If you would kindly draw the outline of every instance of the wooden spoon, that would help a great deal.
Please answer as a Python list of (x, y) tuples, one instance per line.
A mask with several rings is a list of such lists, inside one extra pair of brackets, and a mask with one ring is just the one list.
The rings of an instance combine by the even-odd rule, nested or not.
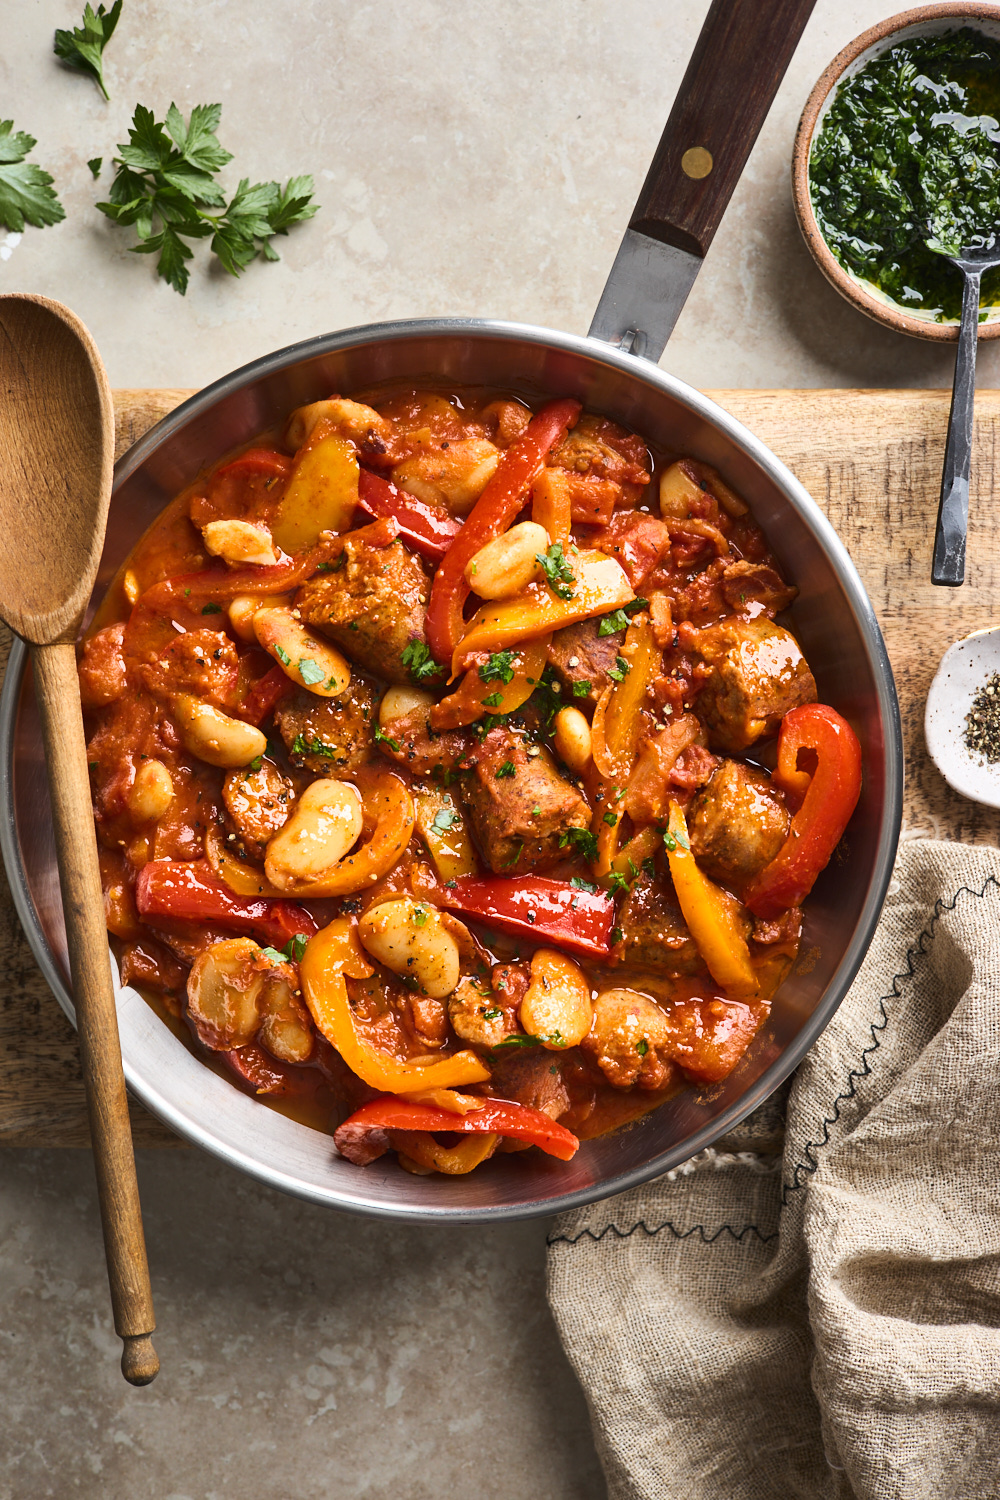
[(110, 387), (98, 352), (85, 326), (61, 303), (29, 295), (3, 295), (0, 304), (0, 617), (30, 645), (44, 740), (76, 1014), (116, 1332), (124, 1340), (121, 1367), (127, 1381), (140, 1386), (154, 1380), (160, 1365), (150, 1338), (155, 1326), (109, 959), (74, 644), (94, 583), (103, 545), (112, 483), (114, 420)]

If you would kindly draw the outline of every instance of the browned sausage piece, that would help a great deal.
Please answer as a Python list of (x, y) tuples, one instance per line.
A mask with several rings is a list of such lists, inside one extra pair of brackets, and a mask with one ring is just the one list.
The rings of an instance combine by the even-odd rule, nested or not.
[(666, 872), (658, 872), (654, 879), (644, 872), (633, 884), (620, 910), (618, 921), (623, 933), (621, 945), (615, 950), (626, 967), (676, 975), (694, 974), (703, 968), (698, 950), (680, 911), (672, 884)]
[(613, 667), (624, 640), (624, 631), (599, 637), (599, 620), (591, 619), (561, 629), (553, 634), (549, 650), (549, 659), (563, 687), (564, 703), (581, 707), (588, 705), (594, 708), (600, 695), (610, 682), (608, 671)]
[(791, 815), (764, 770), (727, 759), (718, 768), (707, 785), (696, 796), (687, 815), (691, 850), (706, 873), (714, 879), (741, 884), (760, 872), (777, 855), (787, 836)]
[(262, 856), (264, 847), (288, 819), (295, 799), (294, 787), (275, 762), (264, 757), (256, 770), (248, 767), (228, 772), (223, 782), (222, 795), (225, 806), (234, 827), (251, 855)]
[(345, 651), (351, 660), (369, 668), (388, 682), (403, 684), (413, 680), (400, 657), (411, 641), (423, 641), (429, 582), (421, 562), (397, 540), (378, 546), (385, 534), (384, 522), (377, 522), (346, 535), (343, 554), (346, 560), (336, 571), (314, 576), (299, 589), (294, 604), (302, 621), (322, 631)]
[(376, 720), (376, 692), (372, 684), (355, 673), (347, 693), (337, 698), (322, 698), (300, 689), (280, 703), (275, 710), (275, 722), (289, 752), (297, 763), (317, 774), (328, 777), (341, 777), (363, 764), (371, 757), (374, 743), (374, 724)]
[(733, 754), (745, 750), (763, 736), (776, 733), (783, 716), (796, 706), (818, 700), (815, 680), (794, 636), (764, 617), (752, 620), (730, 619), (707, 628), (680, 627), (681, 644), (700, 653), (713, 669), (696, 702), (696, 711), (705, 724), (712, 748)]
[(560, 775), (548, 750), (529, 744), (508, 729), (499, 726), (488, 733), (479, 748), (476, 768), (462, 790), (474, 831), (489, 869), (508, 876), (546, 868), (565, 858), (568, 850), (559, 843), (571, 828), (588, 828), (591, 814), (580, 792)]

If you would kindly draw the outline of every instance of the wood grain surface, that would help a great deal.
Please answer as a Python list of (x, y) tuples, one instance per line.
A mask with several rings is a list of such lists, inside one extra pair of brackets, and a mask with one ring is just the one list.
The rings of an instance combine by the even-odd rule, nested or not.
[[(966, 585), (960, 589), (933, 588), (928, 578), (949, 401), (947, 391), (832, 391), (725, 391), (709, 393), (756, 433), (793, 470), (831, 520), (849, 550), (867, 588), (884, 632), (900, 695), (907, 769), (904, 814), (907, 828), (967, 842), (998, 843), (1000, 814), (964, 800), (950, 790), (925, 754), (922, 723), (926, 692), (943, 651), (953, 640), (992, 623), (1000, 584), (1000, 524), (994, 475), (1000, 442), (1000, 391), (978, 392)], [(0, 1144), (44, 1146), (89, 1145), (75, 1036), (34, 964), (4, 886), (0, 890), (0, 962), (5, 979), (0, 994)], [(115, 395), (119, 454), (189, 393), (185, 391), (125, 391)], [(727, 1145), (746, 1147), (779, 1142), (780, 1126), (776, 1104), (744, 1124)], [(136, 1146), (182, 1145), (174, 1136), (133, 1102), (131, 1108)], [(0, 641), (0, 665), (5, 662), (10, 639)]]

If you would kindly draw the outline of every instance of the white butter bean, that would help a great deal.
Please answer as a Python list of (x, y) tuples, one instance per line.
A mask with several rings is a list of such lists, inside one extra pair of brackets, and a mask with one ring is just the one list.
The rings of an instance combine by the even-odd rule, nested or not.
[(258, 729), (241, 721), (233, 719), (211, 705), (187, 694), (182, 694), (173, 699), (173, 712), (183, 743), (188, 750), (211, 765), (228, 768), (244, 767), (267, 750), (266, 736)]
[(300, 1001), (295, 997), (287, 980), (277, 975), (272, 975), (267, 981), (259, 1006), (265, 1015), (258, 1033), (258, 1040), (278, 1059), (293, 1063), (303, 1063), (312, 1055), (314, 1044), (314, 1036), (308, 1013)]
[(400, 487), (433, 505), (445, 505), (453, 514), (464, 515), (472, 509), (496, 470), (501, 454), (494, 444), (484, 439), (471, 438), (451, 442), (442, 449), (423, 449), (393, 468), (392, 479)]
[(314, 881), (328, 872), (348, 853), (361, 834), (363, 823), (361, 798), (355, 788), (347, 783), (323, 779), (310, 784), (301, 795), (289, 819), (267, 845), (264, 868), (268, 880), (279, 890), (285, 890), (302, 882)]
[(579, 1044), (589, 1032), (593, 1018), (590, 988), (579, 966), (555, 949), (538, 949), (531, 960), (531, 981), (520, 1006), (519, 1016), (522, 1027), (528, 1035), (537, 1036), (548, 1050), (559, 1050)]
[(290, 608), (268, 604), (253, 615), (254, 632), (259, 643), (282, 667), (288, 677), (315, 695), (330, 698), (340, 696), (350, 686), (351, 668), (342, 653), (312, 632), (297, 619)]
[(230, 622), (235, 633), (240, 640), (248, 643), (257, 640), (253, 625), (253, 616), (259, 609), (269, 606), (290, 606), (294, 597), (291, 592), (269, 596), (259, 595), (237, 595), (229, 604), (228, 611)]
[(225, 519), (207, 523), (204, 527), (202, 533), (206, 549), (210, 554), (221, 557), (228, 562), (244, 565), (272, 566), (279, 560), (267, 525), (232, 519)]
[(582, 773), (592, 758), (592, 736), (591, 727), (584, 714), (576, 707), (568, 706), (557, 712), (553, 721), (554, 741), (557, 753), (572, 771)]
[(701, 488), (686, 472), (679, 463), (673, 463), (661, 475), (659, 486), (659, 501), (661, 513), (665, 518), (684, 519), (690, 515), (690, 509), (693, 502), (702, 498)]
[(464, 578), (476, 594), (485, 599), (499, 599), (512, 597), (522, 592), (541, 571), (537, 556), (548, 551), (549, 537), (544, 528), (533, 522), (522, 522), (485, 545), (470, 560), (465, 569)]
[(394, 686), (388, 688), (379, 704), (379, 725), (384, 729), (392, 723), (404, 717), (416, 708), (428, 707), (435, 702), (433, 695), (419, 688), (406, 686)]
[(397, 974), (414, 979), (421, 991), (432, 998), (443, 998), (454, 990), (460, 975), (460, 952), (456, 940), (446, 928), (441, 915), (434, 906), (408, 898), (397, 898), (372, 907), (360, 918), (358, 929), (360, 940), (370, 955)]
[(369, 406), (344, 398), (336, 397), (299, 408), (291, 413), (285, 431), (285, 441), (289, 447), (296, 450), (306, 442), (320, 421), (329, 420), (345, 436), (359, 443), (373, 434), (384, 441), (392, 434), (389, 422)]
[(259, 1023), (258, 999), (264, 986), (267, 971), (255, 969), (254, 963), (260, 956), (260, 947), (249, 938), (235, 938), (216, 943), (197, 958), (189, 976), (187, 990), (189, 1012), (201, 1040), (213, 1050), (227, 1050), (247, 1044), (256, 1033)]
[(160, 818), (168, 809), (173, 798), (173, 785), (171, 776), (165, 765), (160, 760), (150, 759), (140, 764), (127, 800), (130, 815), (135, 822), (141, 823)]

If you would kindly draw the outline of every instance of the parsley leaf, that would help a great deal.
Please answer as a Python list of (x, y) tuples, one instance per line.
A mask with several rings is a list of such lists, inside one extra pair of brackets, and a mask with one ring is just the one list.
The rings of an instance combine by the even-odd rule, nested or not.
[(493, 708), (499, 707), (503, 700), (503, 696), (502, 691), (498, 690), (481, 700), (483, 706)]
[(610, 942), (612, 946), (616, 946), (623, 941), (624, 934), (621, 926), (616, 926), (612, 928), (610, 935)]
[(43, 227), (54, 224), (65, 218), (65, 212), (52, 187), (53, 177), (41, 168), (24, 160), (36, 144), (36, 139), (25, 132), (13, 132), (13, 120), (0, 120), (0, 223), (15, 234), (23, 232), (26, 222), (36, 227)]
[(589, 862), (596, 860), (598, 853), (597, 838), (589, 829), (573, 827), (563, 833), (559, 841), (559, 847), (565, 847), (570, 844)]
[(413, 680), (417, 682), (429, 681), (442, 676), (443, 669), (432, 657), (428, 647), (423, 641), (413, 640), (404, 649), (401, 654), (401, 663), (408, 669)]
[(490, 1021), (500, 1018), (504, 1012), (498, 1007), (494, 1006), (489, 1008), (480, 1008), (480, 1013), (485, 1020)]
[(515, 672), (515, 663), (518, 659), (517, 654), (509, 649), (491, 654), (488, 661), (477, 670), (480, 678), (485, 684), (496, 680), (506, 684), (512, 682)]
[(262, 947), (262, 953), (270, 962), (278, 964), (286, 962), (299, 962), (304, 955), (309, 939), (305, 934), (295, 934), (281, 951), (269, 946)]
[(103, 163), (103, 157), (88, 158), (87, 165), (95, 179), (99, 176)]
[[(611, 893), (622, 892), (628, 892), (630, 887), (627, 879), (619, 872), (612, 870), (607, 877), (607, 888)], [(605, 819), (610, 815), (606, 814)]]
[(664, 844), (668, 851), (673, 852), (679, 847), (687, 851), (690, 851), (690, 846), (684, 836), (679, 834), (677, 836), (668, 829), (664, 831), (663, 838)]
[(280, 645), (275, 645), (275, 652), (282, 665), (289, 666), (291, 662), (291, 659), (289, 655)]
[(442, 834), (459, 821), (459, 814), (454, 809), (442, 808), (437, 811), (431, 824), (432, 830)]
[(385, 734), (380, 725), (376, 722), (373, 726), (373, 735), (375, 743), (385, 744), (390, 750), (397, 752), (400, 750), (400, 742)]
[(266, 946), (261, 949), (262, 956), (266, 958), (270, 962), (274, 964), (283, 964), (285, 961), (285, 955), (274, 947)]
[(543, 1038), (534, 1035), (517, 1034), (506, 1037), (490, 1049), (494, 1051), (510, 1048), (533, 1046), (541, 1045)]
[(620, 683), (631, 669), (631, 665), (623, 656), (619, 655), (616, 658), (616, 665), (608, 670), (608, 676), (616, 683)]
[(597, 892), (597, 885), (580, 877), (573, 876), (570, 881), (570, 884), (573, 888), (591, 893)]
[(645, 1057), (647, 1054), (650, 1047), (646, 1038), (641, 1038), (637, 1044), (636, 1049), (637, 1052), (640, 1057)]
[(215, 133), (221, 117), (221, 104), (198, 105), (186, 123), (176, 104), (171, 104), (164, 122), (157, 122), (151, 110), (137, 104), (127, 144), (119, 144), (109, 201), (96, 207), (120, 227), (134, 226), (140, 243), (131, 247), (134, 253), (158, 254), (157, 271), (182, 296), (187, 289), (192, 252), (186, 241), (211, 237), (211, 248), (227, 272), (238, 276), (258, 254), (268, 260), (278, 260), (270, 239), (318, 212), (312, 200), (313, 185), (311, 177), (292, 178), (283, 190), (277, 182), (252, 184), (243, 178), (230, 202), (214, 177), (233, 157), (221, 145)]
[(569, 600), (574, 596), (576, 579), (568, 560), (564, 555), (562, 543), (557, 541), (543, 554), (536, 554), (536, 560), (541, 566), (551, 589), (560, 599)]
[(56, 56), (70, 68), (89, 74), (94, 78), (106, 101), (109, 97), (103, 74), (103, 50), (116, 28), (122, 8), (122, 0), (116, 0), (108, 12), (101, 3), (95, 12), (88, 0), (84, 10), (82, 26), (71, 30), (56, 30), (54, 34), (53, 49)]
[(604, 812), (602, 821), (606, 824), (612, 827), (616, 826), (619, 820), (617, 815), (612, 810), (608, 810)]
[(202, 616), (216, 614), (222, 612), (221, 606), (215, 602), (209, 602), (202, 608), (201, 612)]
[(637, 598), (611, 613), (601, 619), (598, 628), (598, 636), (603, 637), (625, 630), (629, 622), (629, 616), (649, 605), (647, 600)]
[(514, 777), (515, 773), (515, 767), (513, 761), (507, 760), (499, 766), (495, 772), (495, 779), (505, 779)]
[(572, 682), (572, 696), (579, 698), (586, 697), (590, 692), (592, 688), (592, 683), (589, 679)]
[(336, 751), (315, 737), (308, 741), (300, 732), (294, 739), (290, 753), (294, 756), (317, 755), (329, 758), (334, 758)]
[(303, 658), (299, 660), (297, 668), (300, 678), (304, 685), (309, 686), (314, 685), (324, 680), (326, 673), (315, 660), (308, 658)]

